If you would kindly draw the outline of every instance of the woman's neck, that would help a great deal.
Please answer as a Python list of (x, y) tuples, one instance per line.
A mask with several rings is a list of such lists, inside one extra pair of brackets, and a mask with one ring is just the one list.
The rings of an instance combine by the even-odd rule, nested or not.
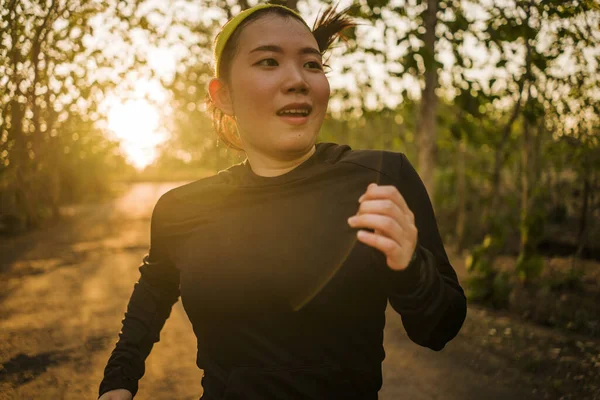
[(296, 159), (288, 160), (275, 159), (261, 154), (251, 153), (247, 152), (246, 154), (250, 165), (253, 172), (257, 175), (265, 177), (273, 177), (282, 175), (294, 169), (312, 156), (316, 152), (316, 147), (314, 144), (309, 151)]

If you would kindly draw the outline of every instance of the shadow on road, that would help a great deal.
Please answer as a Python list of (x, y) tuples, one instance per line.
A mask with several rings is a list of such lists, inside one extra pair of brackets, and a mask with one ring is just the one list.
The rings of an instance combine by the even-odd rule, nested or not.
[(9, 381), (19, 385), (29, 382), (46, 371), (49, 367), (60, 363), (68, 359), (68, 352), (62, 351), (51, 351), (31, 356), (21, 353), (2, 364), (0, 371), (0, 382)]

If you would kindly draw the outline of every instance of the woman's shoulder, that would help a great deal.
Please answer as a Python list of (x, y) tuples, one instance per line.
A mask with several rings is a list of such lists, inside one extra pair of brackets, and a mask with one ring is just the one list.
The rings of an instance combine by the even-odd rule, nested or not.
[(218, 173), (213, 175), (209, 176), (177, 186), (165, 192), (158, 201), (161, 202), (170, 203), (184, 200), (191, 197), (196, 197), (198, 193), (204, 191), (208, 187), (221, 182), (222, 180)]
[(409, 162), (406, 156), (403, 152), (379, 149), (352, 149), (346, 152), (336, 161), (339, 163), (349, 163), (387, 175), (394, 179), (398, 179), (403, 169)]
[(190, 210), (196, 209), (200, 206), (205, 206), (215, 202), (219, 202), (223, 194), (223, 178), (220, 173), (205, 177), (192, 182), (186, 183), (171, 189), (162, 194), (155, 205), (153, 215), (161, 219), (172, 220), (178, 216), (184, 216), (188, 214)]

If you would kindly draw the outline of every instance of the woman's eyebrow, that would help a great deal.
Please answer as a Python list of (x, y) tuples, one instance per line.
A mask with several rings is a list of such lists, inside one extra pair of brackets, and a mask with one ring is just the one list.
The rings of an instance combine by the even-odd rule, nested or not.
[[(270, 51), (274, 52), (283, 53), (283, 49), (279, 46), (275, 45), (262, 45), (250, 51), (250, 53), (261, 51)], [(314, 54), (320, 56), (322, 56), (321, 55), (320, 51), (314, 48), (310, 47), (304, 47), (300, 49), (299, 49), (298, 53), (301, 54)]]

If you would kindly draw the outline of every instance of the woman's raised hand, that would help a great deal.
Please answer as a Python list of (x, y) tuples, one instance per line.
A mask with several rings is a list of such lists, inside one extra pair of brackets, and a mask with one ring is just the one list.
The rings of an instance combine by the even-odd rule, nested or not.
[(381, 186), (373, 183), (368, 186), (367, 190), (359, 199), (360, 205), (356, 215), (349, 218), (348, 223), (353, 227), (373, 229), (374, 233), (360, 229), (357, 233), (357, 238), (364, 243), (380, 250), (387, 256), (387, 265), (394, 270), (403, 270), (408, 266), (416, 247), (418, 232), (414, 222), (414, 215), (407, 205), (403, 197), (395, 186)]
[(131, 392), (125, 389), (116, 389), (107, 392), (102, 395), (98, 400), (132, 400), (133, 397)]

